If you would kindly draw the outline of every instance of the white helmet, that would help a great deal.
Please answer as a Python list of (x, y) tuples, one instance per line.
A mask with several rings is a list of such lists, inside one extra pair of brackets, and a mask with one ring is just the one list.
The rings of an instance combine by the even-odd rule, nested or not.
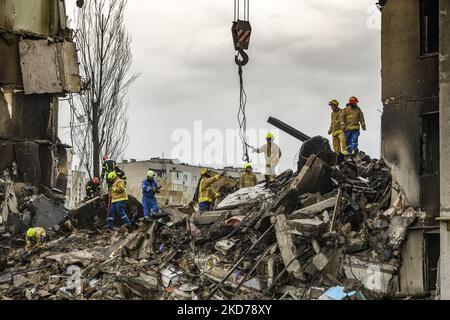
[(154, 178), (156, 177), (156, 173), (154, 171), (150, 170), (149, 172), (148, 170), (147, 177), (148, 178)]

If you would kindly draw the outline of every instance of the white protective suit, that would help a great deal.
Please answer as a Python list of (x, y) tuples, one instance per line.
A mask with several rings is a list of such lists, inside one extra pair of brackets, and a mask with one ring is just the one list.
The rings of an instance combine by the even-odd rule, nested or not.
[[(280, 151), (281, 151), (279, 146), (273, 142), (270, 143), (270, 147), (269, 149), (269, 144), (267, 144), (259, 148), (253, 150), (257, 153), (263, 153), (265, 154), (266, 164), (266, 168), (265, 175), (268, 176), (275, 177), (276, 175), (275, 170), (279, 163), (280, 159)], [(269, 153), (270, 150), (270, 155)]]

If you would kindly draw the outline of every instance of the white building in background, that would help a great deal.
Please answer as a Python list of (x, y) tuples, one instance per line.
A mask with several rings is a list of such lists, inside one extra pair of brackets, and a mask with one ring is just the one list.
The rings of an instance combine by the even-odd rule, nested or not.
[[(157, 196), (159, 204), (163, 206), (168, 205), (188, 205), (192, 200), (200, 178), (200, 172), (204, 167), (190, 165), (182, 163), (178, 160), (168, 159), (155, 158), (145, 161), (139, 161), (132, 159), (129, 161), (124, 160), (122, 164), (118, 164), (120, 168), (126, 172), (127, 178), (127, 192), (141, 201), (142, 195), (141, 186), (146, 177), (147, 172), (151, 170), (155, 171), (157, 175), (157, 183), (163, 187), (160, 194)], [(239, 179), (242, 173), (242, 168), (226, 167), (224, 169), (229, 177)], [(258, 178), (261, 180), (263, 179), (262, 175), (257, 173)], [(224, 170), (214, 170), (219, 172)]]
[[(80, 202), (84, 200), (86, 195), (85, 188), (87, 181), (87, 176), (86, 172), (78, 170), (75, 166), (74, 170), (70, 169), (68, 172), (67, 183), (66, 196), (66, 200), (65, 207), (69, 209), (75, 208)], [(73, 156), (71, 152), (68, 152), (68, 167), (72, 169)]]
[(69, 209), (76, 207), (79, 203), (85, 199), (86, 195), (85, 191), (85, 187), (87, 182), (86, 173), (81, 171), (70, 170), (68, 178), (68, 183), (66, 195), (66, 202), (65, 206)]

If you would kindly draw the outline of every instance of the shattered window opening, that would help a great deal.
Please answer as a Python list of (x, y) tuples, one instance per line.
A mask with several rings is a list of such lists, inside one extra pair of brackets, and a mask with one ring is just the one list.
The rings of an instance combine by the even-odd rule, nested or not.
[(436, 53), (438, 53), (439, 49), (439, 0), (420, 0), (420, 34), (421, 56)]
[(423, 114), (421, 118), (421, 175), (432, 175), (439, 174), (440, 162), (439, 135), (439, 115), (438, 111), (433, 113)]

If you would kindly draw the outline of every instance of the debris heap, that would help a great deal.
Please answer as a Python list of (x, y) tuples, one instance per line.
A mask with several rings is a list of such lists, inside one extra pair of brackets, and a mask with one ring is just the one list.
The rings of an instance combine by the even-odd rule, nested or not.
[(19, 240), (9, 240), (7, 257), (3, 262), (4, 270), (0, 275), (0, 297), (7, 299), (157, 299), (197, 300), (214, 299), (312, 299), (330, 300), (386, 298), (395, 294), (398, 270), (401, 265), (400, 251), (409, 226), (416, 220), (417, 213), (408, 203), (400, 188), (394, 187), (389, 169), (382, 160), (371, 159), (363, 153), (337, 162), (316, 152), (311, 154), (300, 164), (298, 172), (286, 171), (268, 185), (263, 184), (231, 193), (217, 206), (215, 211), (199, 214), (191, 207), (168, 207), (150, 223), (140, 222), (141, 213), (139, 207), (132, 215), (138, 226), (131, 233), (121, 229), (110, 232), (102, 231), (98, 224), (101, 200), (97, 199), (70, 212), (61, 229), (61, 236), (32, 252), (25, 253)]

